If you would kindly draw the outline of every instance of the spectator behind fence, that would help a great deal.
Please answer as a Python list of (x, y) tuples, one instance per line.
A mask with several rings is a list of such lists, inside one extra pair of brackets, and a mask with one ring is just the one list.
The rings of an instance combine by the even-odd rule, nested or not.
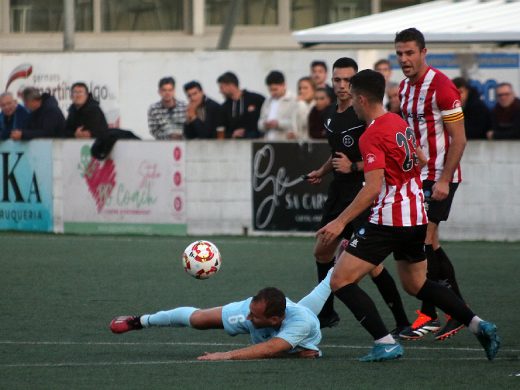
[(65, 133), (66, 137), (72, 137), (84, 139), (97, 138), (104, 134), (108, 131), (108, 125), (105, 116), (98, 103), (89, 92), (86, 84), (82, 82), (77, 82), (72, 85), (71, 92), (71, 97), (72, 103), (68, 109), (68, 115), (65, 126)]
[(314, 82), (316, 88), (324, 88), (328, 95), (331, 102), (336, 102), (336, 96), (332, 87), (327, 83), (328, 77), (328, 68), (326, 62), (320, 60), (316, 60), (311, 63), (310, 69), (311, 73), (311, 78)]
[(30, 111), (28, 122), (25, 128), (17, 129), (13, 129), (11, 133), (11, 139), (16, 140), (28, 140), (36, 138), (41, 138), (64, 137), (65, 119), (56, 99), (48, 93), (41, 94), (39, 90), (33, 87), (29, 87), (24, 89), (22, 94), (25, 107)]
[(5, 140), (10, 138), (11, 132), (14, 129), (26, 128), (29, 117), (29, 113), (23, 105), (18, 104), (10, 92), (7, 92), (0, 94), (0, 107), (1, 111), (0, 116), (0, 139)]
[(305, 140), (309, 138), (309, 114), (315, 103), (314, 97), (315, 93), (315, 88), (314, 83), (310, 77), (302, 77), (298, 82), (298, 99), (297, 103), (298, 105), (297, 118), (297, 139)]
[[(383, 98), (383, 105), (386, 107), (389, 102), (389, 89), (392, 85), (391, 80), (391, 76), (392, 72), (390, 60), (386, 59), (381, 59), (376, 61), (374, 65), (374, 70), (382, 74), (385, 80), (385, 94)], [(392, 112), (394, 111), (389, 111)]]
[(224, 138), (224, 128), (222, 125), (221, 108), (219, 104), (206, 96), (199, 82), (195, 81), (190, 81), (184, 85), (184, 90), (189, 101), (186, 116), (186, 122), (184, 126), (184, 135), (186, 139), (215, 139), (219, 134), (219, 138)]
[(294, 95), (287, 90), (284, 75), (279, 71), (270, 71), (266, 78), (265, 82), (268, 88), (270, 96), (264, 102), (261, 109), (260, 118), (258, 122), (258, 129), (263, 132), (266, 140), (271, 141), (278, 140), (295, 139), (297, 135), (296, 130), (297, 101)]
[(461, 77), (453, 78), (452, 81), (460, 93), (462, 106), (464, 115), (464, 124), (467, 139), (486, 139), (486, 134), (492, 127), (491, 118), (491, 114), (485, 103), (480, 98), (478, 91), (469, 84), (467, 80)]
[(265, 99), (262, 95), (239, 88), (239, 81), (236, 75), (231, 72), (226, 72), (220, 76), (217, 80), (221, 94), (226, 98), (225, 102), (221, 105), (222, 110), (223, 122), (225, 129), (226, 138), (259, 138), (258, 121), (262, 105)]
[(399, 89), (399, 85), (394, 83), (390, 83), (390, 84), (386, 86), (385, 93), (387, 100), (385, 107), (388, 112), (394, 113), (402, 117), (402, 114), (400, 106)]
[(315, 139), (323, 139), (327, 138), (327, 131), (325, 127), (325, 122), (328, 111), (331, 105), (331, 101), (326, 89), (324, 88), (318, 88), (315, 93), (315, 106), (311, 109), (308, 120), (309, 124), (309, 134), (310, 138)]
[(186, 119), (186, 114), (187, 104), (175, 98), (175, 81), (173, 77), (165, 77), (159, 80), (159, 90), (158, 92), (161, 97), (160, 101), (151, 105), (148, 111), (148, 123), (150, 132), (153, 137), (158, 140), (179, 140), (183, 138), (183, 130)]
[(492, 130), (488, 131), (486, 135), (488, 139), (520, 139), (520, 100), (515, 95), (511, 83), (501, 83), (496, 88), (497, 103), (492, 111)]

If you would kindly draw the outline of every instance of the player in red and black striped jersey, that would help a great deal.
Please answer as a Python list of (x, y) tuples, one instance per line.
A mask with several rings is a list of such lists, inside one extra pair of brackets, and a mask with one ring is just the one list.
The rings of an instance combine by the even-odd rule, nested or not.
[[(466, 143), (463, 112), (459, 93), (450, 79), (441, 72), (427, 65), (424, 36), (415, 27), (398, 32), (395, 39), (396, 54), (406, 79), (400, 83), (401, 112), (417, 138), (428, 160), (422, 171), (423, 188), (427, 201), (428, 225), (425, 243), (428, 262), (428, 278), (435, 281), (442, 281), (450, 286), (458, 296), (462, 299), (452, 263), (442, 248), (439, 241), (439, 223), (447, 220), (455, 192), (462, 179), (460, 162)], [(462, 324), (449, 316), (445, 325), (441, 330), (435, 307), (430, 302), (423, 302), (419, 315), (410, 328), (401, 333), (403, 339), (420, 339), (427, 333), (437, 331), (436, 340), (443, 340), (454, 335), (462, 328)]]
[(495, 325), (476, 316), (450, 288), (426, 278), (427, 267), (424, 246), (427, 222), (419, 163), (425, 164), (427, 160), (420, 148), (413, 130), (396, 114), (386, 112), (382, 103), (385, 87), (384, 77), (380, 73), (370, 70), (363, 70), (349, 80), (353, 106), (359, 118), (365, 120), (369, 125), (360, 139), (360, 150), (364, 160), (365, 185), (350, 205), (334, 220), (318, 231), (317, 236), (326, 245), (336, 239), (345, 226), (371, 205), (370, 223), (359, 229), (335, 265), (331, 279), (331, 287), (335, 294), (352, 312), (361, 324), (374, 337), (374, 345), (371, 352), (359, 360), (367, 362), (397, 359), (403, 355), (403, 350), (386, 328), (372, 300), (358, 285), (359, 281), (382, 263), (388, 255), (393, 254), (403, 287), (410, 294), (421, 300), (428, 300), (465, 325), (475, 334), (485, 350), (488, 359), (493, 360), (499, 350), (500, 342)]
[[(319, 183), (322, 177), (332, 172), (334, 177), (329, 187), (320, 227), (324, 226), (336, 218), (352, 201), (363, 186), (364, 176), (362, 171), (363, 164), (359, 148), (359, 140), (365, 129), (365, 122), (360, 120), (355, 113), (351, 105), (352, 100), (349, 91), (349, 80), (358, 70), (357, 64), (353, 59), (345, 57), (339, 59), (334, 63), (332, 80), (338, 103), (331, 107), (324, 123), (327, 133), (328, 142), (331, 149), (331, 156), (320, 168), (308, 174), (308, 182), (313, 183)], [(396, 323), (394, 332), (398, 333), (410, 325), (409, 321), (404, 310), (401, 298), (394, 281), (388, 271), (381, 266), (374, 270), (371, 274), (372, 279), (392, 312)], [(322, 241), (317, 239), (314, 252), (318, 273), (318, 281), (323, 280), (327, 274), (328, 270), (333, 267), (337, 249), (341, 238), (349, 240), (354, 230), (363, 225), (368, 219), (368, 207), (367, 210), (350, 223), (345, 226), (339, 237), (328, 245), (324, 245)], [(320, 322), (322, 327), (329, 327), (337, 324), (339, 317), (333, 308), (333, 295), (331, 294), (319, 315)]]

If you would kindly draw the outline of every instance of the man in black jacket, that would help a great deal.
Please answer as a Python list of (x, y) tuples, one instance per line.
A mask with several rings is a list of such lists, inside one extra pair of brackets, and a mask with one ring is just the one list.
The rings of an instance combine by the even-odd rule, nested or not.
[(186, 139), (213, 139), (217, 138), (217, 129), (223, 128), (222, 123), (221, 108), (219, 104), (206, 96), (199, 82), (195, 81), (190, 81), (184, 85), (184, 90), (189, 101), (186, 114), (186, 122), (184, 125), (184, 135)]
[(16, 140), (28, 140), (36, 138), (45, 138), (62, 137), (64, 132), (65, 119), (59, 107), (56, 99), (48, 93), (41, 94), (38, 88), (30, 87), (23, 90), (23, 99), (25, 107), (30, 111), (28, 123), (26, 128), (12, 130), (11, 135), (11, 139)]
[(86, 83), (78, 82), (72, 85), (71, 92), (72, 103), (68, 110), (69, 113), (66, 122), (65, 129), (66, 137), (85, 138), (97, 138), (107, 132), (108, 126), (105, 116), (98, 103), (89, 92)]
[(460, 76), (456, 78), (452, 79), (452, 81), (458, 90), (461, 96), (461, 102), (463, 107), (464, 119), (464, 125), (467, 139), (485, 139), (487, 131), (491, 130), (492, 126), (491, 118), (491, 114), (487, 106), (480, 98), (478, 91), (470, 85), (468, 81)]
[(231, 72), (226, 72), (217, 79), (221, 93), (226, 99), (222, 106), (224, 126), (226, 127), (226, 138), (259, 138), (261, 134), (258, 129), (258, 121), (262, 105), (265, 99), (262, 95), (239, 88), (239, 82), (237, 76)]

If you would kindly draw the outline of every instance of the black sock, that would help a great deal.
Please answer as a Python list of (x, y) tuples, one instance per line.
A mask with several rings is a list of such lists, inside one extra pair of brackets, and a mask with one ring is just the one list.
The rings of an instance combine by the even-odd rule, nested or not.
[(388, 335), (389, 333), (379, 314), (375, 305), (371, 298), (356, 284), (349, 284), (334, 292), (334, 293), (351, 311), (359, 322), (372, 336), (376, 340)]
[[(425, 245), (425, 249), (427, 260), (427, 279), (434, 281), (438, 281), (439, 277), (439, 262), (436, 255), (432, 245)], [(422, 300), (421, 312), (427, 315), (432, 319), (436, 319), (437, 317), (436, 309), (432, 302)]]
[[(329, 270), (334, 267), (334, 263), (335, 257), (330, 262), (324, 263), (316, 262), (318, 277), (318, 282), (321, 282), (326, 276)], [(321, 311), (318, 316), (321, 317), (326, 317), (330, 315), (334, 312), (334, 295), (331, 293), (329, 297), (326, 301)]]
[(446, 280), (449, 285), (453, 290), (457, 296), (463, 300), (462, 296), (460, 292), (458, 284), (456, 280), (454, 268), (452, 263), (447, 255), (443, 250), (441, 246), (435, 252), (436, 256), (439, 261), (439, 269), (440, 273), (439, 278), (442, 280)]
[(417, 295), (418, 299), (430, 301), (436, 306), (452, 317), (468, 326), (474, 316), (474, 314), (456, 294), (451, 289), (436, 282), (427, 279), (425, 283)]
[(396, 322), (397, 327), (409, 326), (410, 323), (406, 315), (400, 295), (394, 280), (386, 268), (383, 268), (382, 272), (371, 280), (375, 283), (385, 302), (392, 312), (393, 315)]

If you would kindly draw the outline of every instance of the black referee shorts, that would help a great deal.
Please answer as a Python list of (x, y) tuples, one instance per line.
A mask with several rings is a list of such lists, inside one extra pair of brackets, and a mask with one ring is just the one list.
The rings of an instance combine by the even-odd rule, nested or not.
[[(345, 186), (340, 182), (333, 180), (329, 186), (328, 191), (327, 199), (324, 205), (322, 218), (320, 224), (320, 228), (337, 218), (350, 204), (357, 194), (358, 190)], [(370, 210), (369, 208), (354, 220), (346, 226), (340, 235), (340, 238), (350, 239), (354, 231), (358, 228), (367, 223)]]
[(357, 229), (346, 250), (347, 252), (376, 266), (382, 263), (392, 252), (395, 260), (403, 260), (412, 263), (424, 261), (426, 258), (424, 242), (426, 235), (427, 224), (408, 227), (399, 227), (379, 225), (371, 223), (367, 223), (364, 227)]
[(435, 200), (431, 198), (433, 192), (432, 188), (436, 181), (426, 180), (423, 183), (423, 190), (425, 197), (425, 207), (427, 212), (428, 220), (438, 225), (441, 221), (445, 221), (448, 219), (451, 208), (452, 202), (459, 183), (449, 183), (449, 192), (448, 196), (444, 200), (440, 201)]

